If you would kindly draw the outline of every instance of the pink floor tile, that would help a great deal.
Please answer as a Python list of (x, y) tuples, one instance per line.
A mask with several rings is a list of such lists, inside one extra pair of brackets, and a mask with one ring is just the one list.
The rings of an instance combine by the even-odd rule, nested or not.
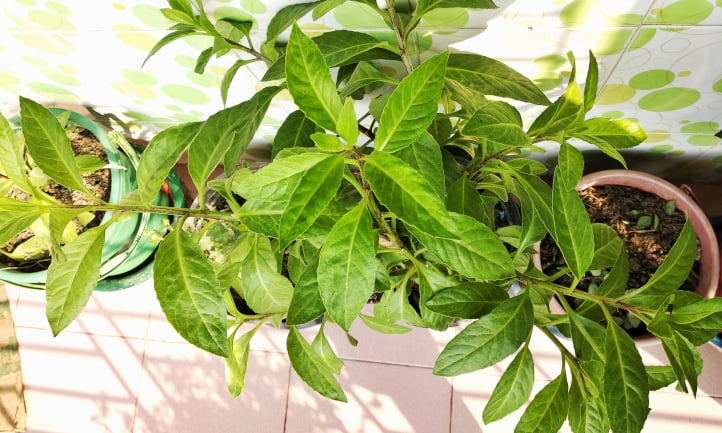
[(340, 380), (348, 398), (348, 404), (327, 400), (315, 393), (293, 373), (291, 382), (286, 433), (437, 433), (449, 431), (451, 385), (447, 379), (433, 376), (430, 369), (355, 361), (348, 360), (345, 364)]
[(18, 337), (23, 373), (28, 416), (26, 429), (30, 433), (117, 433), (130, 432), (135, 409), (136, 394), (139, 385), (144, 341), (74, 333), (65, 333), (54, 339), (46, 330), (30, 329), (18, 327), (16, 331)]
[[(145, 339), (148, 331), (148, 323), (153, 293), (152, 285), (145, 284), (122, 290), (110, 292), (93, 292), (90, 299), (78, 318), (69, 325), (63, 332), (70, 332), (87, 333), (97, 335), (116, 336)], [(45, 313), (46, 304), (45, 297), (45, 291), (34, 289), (20, 289), (18, 299), (17, 306), (14, 311), (14, 318), (17, 326), (50, 330)]]
[(133, 433), (251, 432), (258, 433), (282, 433), (289, 380), (289, 362), (281, 354), (255, 351), (250, 353), (247, 381), (247, 390), (234, 401), (229, 395), (226, 385), (223, 359), (206, 353), (186, 343), (175, 343), (148, 341)]

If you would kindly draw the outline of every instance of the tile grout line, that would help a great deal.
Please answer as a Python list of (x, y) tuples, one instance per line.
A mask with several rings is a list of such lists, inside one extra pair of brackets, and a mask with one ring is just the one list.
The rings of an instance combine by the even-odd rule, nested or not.
[(288, 375), (287, 388), (285, 404), (284, 418), (283, 425), (283, 429), (282, 433), (286, 433), (287, 429), (288, 415), (288, 411), (290, 399), (290, 392), (291, 382), (292, 368), (290, 365), (288, 368)]
[(452, 433), (453, 420), (454, 410), (453, 399), (454, 401), (454, 392), (455, 388), (454, 386), (455, 378), (452, 377), (451, 380), (450, 394), (449, 405), (449, 424), (448, 429), (449, 433)]
[(148, 344), (148, 339), (150, 328), (152, 308), (150, 308), (147, 315), (146, 334), (143, 340), (143, 348), (140, 361), (140, 373), (138, 378), (134, 404), (130, 427), (130, 433), (134, 433), (135, 429), (136, 418), (138, 413), (139, 399), (140, 392), (144, 374), (145, 358), (146, 353)]

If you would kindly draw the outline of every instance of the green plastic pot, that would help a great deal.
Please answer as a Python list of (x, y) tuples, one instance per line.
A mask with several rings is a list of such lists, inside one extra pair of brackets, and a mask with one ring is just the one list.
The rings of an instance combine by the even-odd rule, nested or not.
[[(118, 290), (142, 282), (150, 276), (146, 265), (151, 260), (157, 245), (155, 233), (163, 233), (166, 215), (133, 214), (114, 223), (106, 231), (106, 238), (101, 257), (101, 280), (95, 290)], [(111, 168), (111, 189), (108, 202), (112, 204), (118, 203), (123, 196), (138, 187), (136, 179), (137, 154), (129, 155), (118, 151), (112, 144), (105, 130), (86, 116), (71, 111), (70, 122), (76, 125), (87, 129), (97, 137), (105, 149), (110, 165), (123, 168)], [(0, 269), (0, 280), (23, 287), (43, 289), (48, 271), (24, 272), (12, 269)], [(168, 205), (172, 201), (174, 206), (183, 206), (183, 195), (179, 180), (174, 173), (168, 179), (172, 198), (160, 191), (153, 204)], [(106, 212), (100, 224), (107, 222), (112, 216), (111, 212)], [(16, 117), (10, 120), (11, 124), (18, 129), (20, 120)], [(68, 110), (54, 109), (50, 110), (57, 114)]]

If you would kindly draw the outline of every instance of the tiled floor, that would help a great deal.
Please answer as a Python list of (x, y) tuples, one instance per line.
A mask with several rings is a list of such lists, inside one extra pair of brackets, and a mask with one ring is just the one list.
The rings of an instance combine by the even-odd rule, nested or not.
[[(505, 364), (449, 380), (431, 375), (433, 362), (443, 346), (459, 329), (439, 334), (415, 328), (412, 338), (372, 334), (357, 322), (351, 332), (361, 342), (354, 349), (343, 334), (329, 329), (328, 334), (346, 365), (340, 379), (350, 402), (343, 404), (321, 399), (292, 372), (285, 353), (285, 331), (264, 326), (253, 343), (247, 380), (248, 391), (234, 401), (229, 397), (225, 385), (223, 362), (184, 342), (166, 322), (156, 302), (150, 283), (118, 292), (96, 292), (80, 318), (56, 339), (52, 337), (44, 317), (44, 292), (8, 287), (20, 347), (28, 412), (28, 433), (221, 433), (232, 432), (275, 433), (443, 433), (511, 432), (520, 413), (487, 426), (480, 421), (482, 408)], [(645, 432), (718, 432), (722, 425), (722, 351), (711, 344), (703, 348), (705, 363), (698, 399), (666, 389), (652, 394), (652, 410)], [(533, 335), (533, 351), (537, 364), (537, 390), (559, 372), (556, 351), (539, 335)], [(660, 350), (650, 350), (644, 355), (652, 361), (662, 356)], [(314, 328), (303, 331), (308, 338), (315, 332)]]

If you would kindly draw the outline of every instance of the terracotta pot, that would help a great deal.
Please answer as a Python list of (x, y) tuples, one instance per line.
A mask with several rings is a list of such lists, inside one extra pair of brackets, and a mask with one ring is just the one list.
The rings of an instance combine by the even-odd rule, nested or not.
[[(713, 298), (717, 292), (720, 279), (720, 251), (715, 233), (707, 216), (697, 203), (691, 194), (659, 177), (642, 172), (630, 170), (606, 170), (584, 175), (577, 186), (577, 190), (583, 190), (591, 186), (612, 185), (629, 186), (658, 196), (666, 200), (675, 200), (677, 209), (687, 214), (691, 222), (700, 243), (701, 255), (699, 259), (699, 274), (698, 284), (695, 292), (705, 298)], [(658, 341), (652, 334), (634, 337), (636, 343), (641, 346), (658, 344)], [(554, 312), (560, 311), (563, 307), (553, 298), (549, 308)], [(541, 269), (540, 262), (535, 263)]]

